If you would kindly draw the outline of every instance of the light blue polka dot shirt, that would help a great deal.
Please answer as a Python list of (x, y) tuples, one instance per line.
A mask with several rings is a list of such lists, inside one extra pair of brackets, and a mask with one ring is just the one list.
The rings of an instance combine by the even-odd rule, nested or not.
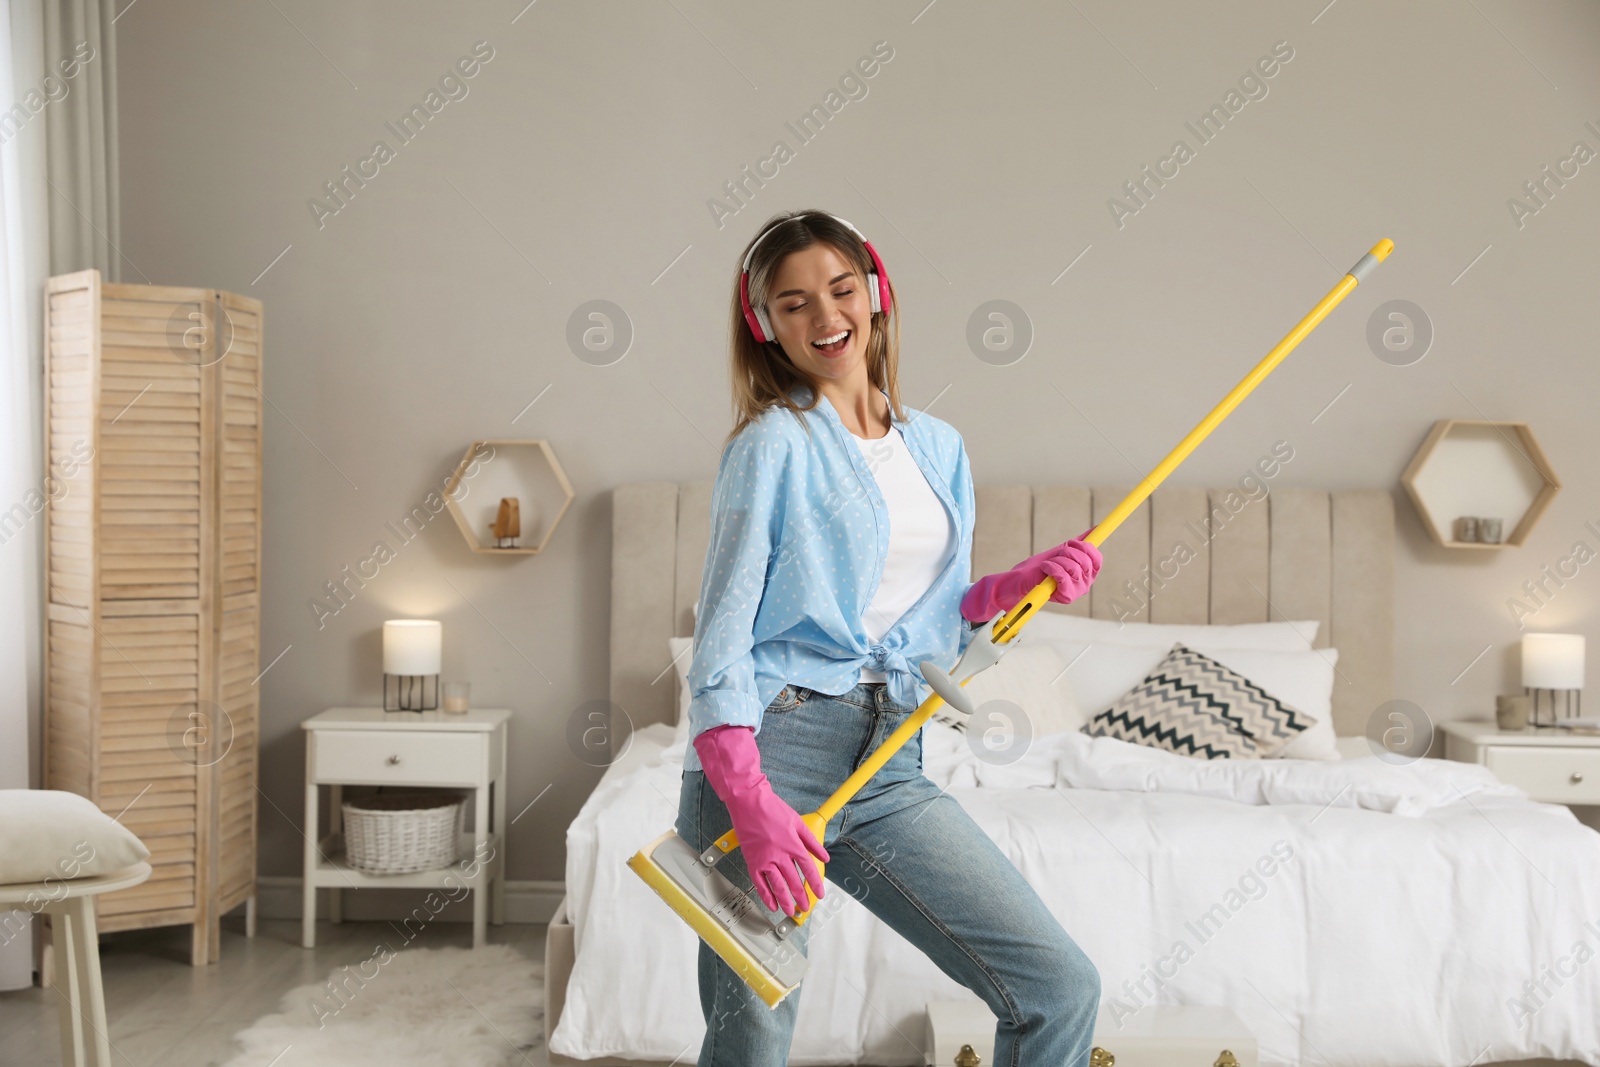
[[(917, 705), (927, 693), (918, 665), (927, 658), (949, 669), (975, 632), (959, 612), (959, 602), (969, 588), (975, 504), (970, 467), (962, 438), (950, 424), (906, 406), (907, 420), (893, 420), (914, 459), (948, 513), (958, 534), (954, 551), (937, 581), (873, 644), (861, 622), (881, 579), (889, 542), (888, 508), (868, 465), (829, 400), (823, 398), (801, 417), (775, 406), (746, 426), (724, 449), (713, 490), (711, 528), (698, 602), (691, 664), (688, 673), (690, 738), (723, 723), (759, 727), (764, 710), (787, 683), (838, 696), (856, 685), (863, 666), (883, 672), (890, 695), (899, 703)], [(685, 769), (700, 769), (692, 743), (685, 753)], [(811, 394), (803, 384), (790, 394), (803, 406)]]

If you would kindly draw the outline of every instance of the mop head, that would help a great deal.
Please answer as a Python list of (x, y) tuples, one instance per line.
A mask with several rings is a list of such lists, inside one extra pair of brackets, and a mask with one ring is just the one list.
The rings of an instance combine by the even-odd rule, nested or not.
[(807, 970), (807, 959), (749, 897), (713, 867), (673, 831), (665, 832), (626, 862), (769, 1007), (774, 1007), (799, 985)]

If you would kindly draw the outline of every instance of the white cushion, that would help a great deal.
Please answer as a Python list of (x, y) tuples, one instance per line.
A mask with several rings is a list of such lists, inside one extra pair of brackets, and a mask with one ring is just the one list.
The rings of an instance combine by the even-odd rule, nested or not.
[(671, 637), (669, 641), (669, 653), (673, 661), (677, 699), (677, 712), (673, 745), (687, 745), (689, 730), (689, 708), (691, 701), (687, 678), (692, 661), (693, 637)]
[[(1238, 673), (1316, 722), (1291, 742), (1273, 754), (1273, 758), (1340, 759), (1332, 723), (1331, 700), (1338, 650), (1282, 651), (1217, 647), (1201, 640), (1190, 646)], [(1048, 643), (1067, 667), (1063, 681), (1070, 687), (1081, 713), (1090, 720), (1140, 683), (1165, 657), (1168, 650), (1161, 647), (1075, 641), (1040, 642), (1035, 620), (1030, 621), (1016, 640)]]
[(1054, 648), (1046, 644), (1030, 645), (1019, 643), (1017, 647), (1007, 650), (1000, 662), (972, 678), (964, 688), (978, 708), (991, 701), (1005, 700), (1020, 707), (1029, 718), (1030, 736), (1036, 737), (1068, 730), (1080, 730), (1087, 720), (1080, 710), (1072, 689), (1063, 675), (1065, 665)]
[(147, 859), (151, 853), (138, 837), (83, 796), (61, 790), (0, 790), (0, 884), (18, 884), (90, 877), (123, 870)]
[(1319, 627), (1319, 620), (1237, 624), (1162, 624), (1118, 621), (1074, 616), (1048, 609), (1039, 611), (1030, 619), (1017, 639), (1151, 646), (1161, 648), (1163, 655), (1176, 642), (1200, 650), (1204, 648), (1265, 649), (1284, 651), (1303, 651), (1311, 649)]
[[(924, 773), (943, 788), (961, 784), (997, 788), (1053, 787), (1057, 775), (1054, 745), (1042, 740), (1052, 735), (1082, 731), (1086, 721), (1064, 676), (1064, 666), (1054, 649), (1047, 645), (1017, 645), (1006, 652), (1000, 662), (972, 678), (965, 687), (979, 714), (963, 733), (933, 721), (924, 730)], [(1002, 700), (1020, 709), (1026, 721), (1016, 722), (1016, 712), (993, 704)]]

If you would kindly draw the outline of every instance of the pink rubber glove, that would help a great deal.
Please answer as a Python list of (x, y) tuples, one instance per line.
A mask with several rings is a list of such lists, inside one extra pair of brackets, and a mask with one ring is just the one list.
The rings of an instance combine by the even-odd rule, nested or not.
[(960, 611), (965, 618), (976, 623), (990, 621), (999, 611), (1009, 611), (1030, 590), (1048, 575), (1056, 580), (1056, 589), (1050, 598), (1051, 602), (1067, 604), (1081, 596), (1087, 591), (1099, 572), (1103, 558), (1097, 547), (1081, 539), (1092, 532), (1093, 526), (1080, 536), (1024, 560), (1007, 572), (986, 576), (970, 587), (961, 602)]
[(794, 809), (777, 796), (760, 768), (759, 754), (752, 727), (725, 724), (700, 733), (693, 741), (708, 780), (728, 809), (755, 889), (767, 908), (793, 916), (806, 907), (805, 884), (820, 901), (825, 892), (822, 876), (811, 856), (826, 863), (828, 854)]

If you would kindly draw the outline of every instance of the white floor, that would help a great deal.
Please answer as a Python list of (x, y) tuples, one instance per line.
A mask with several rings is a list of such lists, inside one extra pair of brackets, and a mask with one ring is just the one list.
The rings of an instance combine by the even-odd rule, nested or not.
[[(241, 917), (225, 918), (219, 963), (196, 969), (188, 963), (189, 933), (187, 926), (123, 932), (102, 936), (101, 955), (112, 1056), (118, 1067), (217, 1067), (236, 1054), (231, 1035), (276, 1009), (279, 996), (296, 985), (324, 980), (333, 968), (366, 960), (385, 933), (393, 940), (393, 932), (385, 922), (319, 923), (316, 949), (301, 949), (299, 920), (261, 920), (256, 939), (245, 939)], [(0, 993), (0, 1064), (30, 1066), (60, 1064), (56, 993), (36, 988)], [(488, 928), (490, 942), (509, 944), (532, 959), (543, 961), (545, 925), (508, 925)], [(414, 947), (471, 946), (470, 923), (442, 922), (429, 925), (411, 942)], [(515, 1062), (533, 1067), (549, 1067), (542, 1042)]]

